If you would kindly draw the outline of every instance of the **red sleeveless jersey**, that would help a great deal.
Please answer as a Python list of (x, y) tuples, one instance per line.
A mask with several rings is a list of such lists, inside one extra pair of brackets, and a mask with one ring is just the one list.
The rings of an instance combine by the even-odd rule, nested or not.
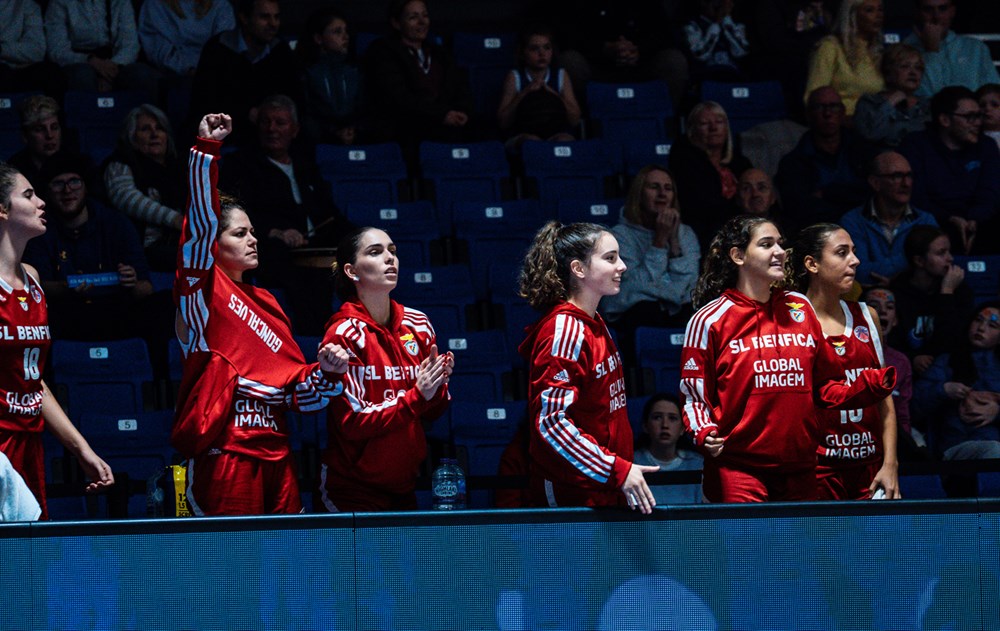
[(40, 413), (43, 398), (42, 375), (51, 344), (48, 324), (46, 300), (39, 283), (24, 271), (24, 289), (15, 289), (0, 278), (0, 364), (6, 367), (0, 378), (0, 429), (11, 431), (41, 432), (44, 424)]
[[(843, 410), (819, 409), (819, 416), (822, 439), (817, 451), (821, 464), (865, 464), (882, 460), (882, 421), (876, 404), (864, 408)], [(840, 301), (846, 319), (846, 324), (843, 334), (826, 337), (826, 342), (834, 349), (843, 369), (843, 377), (848, 384), (852, 383), (862, 371), (884, 368), (885, 363), (878, 331), (866, 303)]]

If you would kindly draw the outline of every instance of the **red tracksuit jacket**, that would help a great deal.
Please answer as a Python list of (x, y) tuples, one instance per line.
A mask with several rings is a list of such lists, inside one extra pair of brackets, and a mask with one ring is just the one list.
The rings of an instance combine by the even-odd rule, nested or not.
[(386, 510), (394, 506), (395, 498), (413, 493), (419, 466), (426, 456), (427, 446), (423, 423), (439, 417), (446, 409), (449, 398), (447, 385), (442, 386), (430, 401), (425, 400), (416, 387), (417, 369), (437, 340), (428, 317), (418, 310), (407, 308), (393, 301), (388, 326), (377, 324), (359, 301), (347, 301), (328, 323), (323, 343), (334, 342), (349, 350), (350, 364), (345, 379), (345, 395), (332, 400), (328, 408), (328, 447), (324, 454), (323, 482), (327, 507), (331, 510)]
[(532, 504), (546, 506), (596, 506), (625, 505), (624, 497), (619, 490), (631, 467), (633, 455), (633, 437), (627, 414), (624, 377), (620, 357), (601, 315), (590, 316), (567, 301), (551, 309), (530, 329), (518, 352), (530, 362), (528, 391), (529, 401)]

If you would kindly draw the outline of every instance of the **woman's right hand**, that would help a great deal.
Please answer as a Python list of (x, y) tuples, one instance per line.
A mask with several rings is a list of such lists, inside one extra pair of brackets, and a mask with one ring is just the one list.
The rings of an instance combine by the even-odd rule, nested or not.
[(704, 437), (704, 447), (710, 456), (714, 457), (718, 457), (721, 453), (723, 449), (725, 440), (724, 438), (718, 436), (718, 432), (714, 430)]
[(229, 115), (222, 113), (216, 114), (207, 114), (201, 119), (198, 129), (198, 136), (202, 138), (221, 141), (232, 132), (232, 119)]
[(446, 383), (450, 372), (450, 365), (453, 365), (453, 358), (448, 354), (438, 355), (437, 345), (432, 345), (428, 356), (421, 363), (418, 369), (416, 384), (417, 388), (425, 400), (431, 400), (437, 393), (442, 384)]
[(944, 392), (950, 399), (957, 400), (963, 400), (969, 393), (972, 389), (967, 385), (960, 382), (946, 382), (943, 386)]
[(326, 372), (342, 374), (346, 372), (349, 364), (349, 355), (347, 351), (339, 345), (331, 343), (327, 343), (318, 350), (318, 360), (321, 370)]

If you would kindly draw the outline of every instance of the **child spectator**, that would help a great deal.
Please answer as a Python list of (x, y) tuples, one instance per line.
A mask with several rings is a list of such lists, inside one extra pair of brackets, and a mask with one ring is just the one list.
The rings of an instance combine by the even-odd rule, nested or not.
[(546, 28), (532, 27), (521, 32), (518, 44), (518, 66), (507, 75), (502, 91), (498, 114), (500, 127), (509, 137), (506, 145), (511, 153), (517, 153), (522, 143), (528, 140), (567, 141), (574, 140), (571, 129), (579, 123), (581, 112), (575, 97), (572, 84), (566, 71), (554, 64), (554, 48), (551, 32)]
[(303, 59), (305, 103), (303, 122), (303, 130), (307, 137), (322, 143), (353, 144), (357, 141), (357, 121), (361, 104), (362, 81), (359, 69), (349, 58), (350, 37), (345, 17), (336, 9), (326, 8), (316, 12), (306, 21), (307, 28), (296, 49)]
[[(644, 433), (638, 438), (635, 462), (642, 465), (659, 466), (661, 471), (701, 471), (704, 459), (692, 451), (678, 448), (678, 442), (683, 438), (684, 432), (679, 403), (675, 395), (664, 393), (657, 393), (650, 397), (643, 409), (642, 420)], [(668, 484), (650, 487), (658, 505), (702, 503), (703, 497), (700, 484)]]
[(955, 346), (953, 351), (939, 356), (918, 382), (915, 399), (929, 420), (934, 449), (946, 460), (958, 460), (988, 458), (1000, 458), (1000, 428), (995, 422), (1000, 414), (1000, 308), (1000, 302), (990, 301), (983, 305), (971, 320), (963, 340)]
[(992, 83), (983, 86), (977, 90), (976, 95), (982, 111), (983, 117), (983, 121), (982, 132), (994, 140), (1000, 148), (1000, 84)]

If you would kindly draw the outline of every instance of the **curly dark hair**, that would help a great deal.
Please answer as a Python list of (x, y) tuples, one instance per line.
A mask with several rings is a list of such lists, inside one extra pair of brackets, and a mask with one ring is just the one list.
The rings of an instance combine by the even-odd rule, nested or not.
[(591, 223), (576, 223), (564, 225), (557, 221), (550, 221), (538, 231), (526, 255), (519, 277), (519, 295), (527, 300), (532, 307), (538, 310), (544, 310), (566, 300), (573, 289), (570, 270), (572, 260), (588, 261), (601, 235), (609, 231), (606, 227)]
[(749, 245), (753, 234), (757, 228), (765, 224), (775, 224), (772, 220), (764, 217), (742, 214), (729, 219), (712, 239), (707, 254), (703, 257), (702, 270), (692, 294), (693, 308), (698, 309), (721, 295), (724, 290), (735, 286), (738, 275), (738, 266), (731, 260), (729, 252), (735, 247), (744, 251)]

